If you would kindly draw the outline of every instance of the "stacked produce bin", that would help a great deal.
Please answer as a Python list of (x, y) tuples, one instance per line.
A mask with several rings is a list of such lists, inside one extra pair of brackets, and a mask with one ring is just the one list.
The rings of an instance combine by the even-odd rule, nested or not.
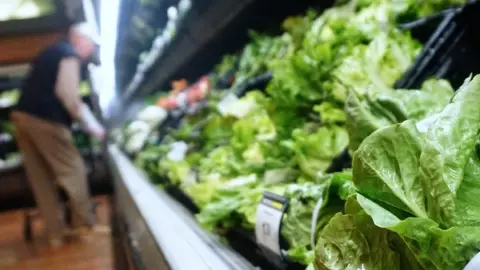
[[(283, 34), (271, 35), (251, 31), (252, 41), (241, 50), (225, 56), (208, 75), (189, 85), (173, 84), (171, 92), (151, 95), (142, 112), (116, 132), (117, 142), (137, 167), (162, 194), (169, 194), (193, 214), (202, 228), (225, 239), (232, 248), (261, 269), (463, 269), (480, 250), (478, 214), (480, 208), (475, 199), (480, 192), (478, 181), (478, 148), (480, 81), (480, 60), (478, 39), (475, 33), (475, 18), (480, 11), (478, 1), (427, 1), (404, 3), (393, 1), (345, 1), (325, 10), (308, 10), (303, 15), (286, 18), (282, 26)], [(147, 111), (152, 112), (153, 122), (144, 116)], [(144, 123), (149, 129), (135, 129)], [(138, 136), (135, 130), (142, 130), (144, 136)]]

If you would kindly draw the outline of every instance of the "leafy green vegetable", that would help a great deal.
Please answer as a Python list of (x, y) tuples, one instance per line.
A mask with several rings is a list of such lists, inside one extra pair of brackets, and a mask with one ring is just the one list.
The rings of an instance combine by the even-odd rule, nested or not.
[(424, 202), (424, 197), (422, 185), (420, 178), (421, 173), (418, 165), (424, 141), (419, 137), (420, 135), (413, 121), (409, 120), (401, 124), (392, 125), (381, 129), (374, 133), (363, 142), (359, 149), (355, 152), (353, 160), (353, 172), (355, 185), (361, 193), (369, 197), (375, 197), (377, 200), (420, 217), (427, 217), (427, 212)]
[(262, 74), (266, 72), (268, 62), (274, 59), (279, 58), (286, 54), (288, 51), (293, 49), (291, 37), (287, 35), (276, 37), (271, 37), (259, 34), (253, 31), (250, 31), (250, 35), (253, 41), (245, 47), (239, 61), (239, 67), (236, 73), (234, 87), (243, 83), (249, 79)]
[(314, 106), (313, 109), (320, 114), (320, 121), (324, 124), (344, 124), (346, 120), (345, 110), (341, 109), (339, 105), (331, 102), (324, 102), (319, 105)]
[(332, 8), (326, 11), (314, 21), (305, 35), (303, 43), (299, 49), (280, 58), (270, 62), (269, 66), (273, 73), (272, 82), (267, 86), (267, 91), (278, 104), (287, 107), (311, 107), (316, 103), (332, 101), (339, 104), (338, 109), (343, 109), (341, 105), (344, 101), (348, 90), (354, 90), (358, 93), (364, 93), (368, 87), (373, 86), (381, 89), (391, 87), (412, 63), (419, 51), (420, 45), (410, 37), (409, 33), (396, 30), (389, 25), (390, 19), (390, 10), (380, 5), (357, 12), (353, 1), (347, 5)]
[(371, 91), (359, 96), (352, 92), (349, 95), (347, 99), (345, 109), (347, 116), (346, 126), (349, 134), (350, 144), (350, 149), (353, 151), (357, 149), (363, 140), (373, 132), (381, 127), (403, 122), (408, 119), (420, 120), (440, 112), (450, 101), (453, 95), (453, 90), (448, 82), (443, 80), (435, 80), (433, 79), (425, 82), (420, 90), (394, 90), (386, 89), (382, 91)]
[(306, 12), (305, 16), (293, 16), (289, 17), (283, 22), (282, 27), (287, 33), (291, 35), (293, 42), (296, 47), (300, 47), (305, 35), (308, 30), (318, 15), (316, 11), (311, 9)]
[[(312, 183), (298, 184), (287, 186), (284, 196), (290, 198), (288, 210), (283, 219), (281, 233), (284, 238), (288, 241), (290, 249), (288, 254), (301, 260), (299, 249), (302, 251), (309, 247), (310, 243), (311, 225), (312, 217), (315, 206), (318, 200), (323, 200), (325, 206), (328, 200), (329, 184), (319, 185)], [(321, 226), (325, 224), (317, 224)]]
[(138, 167), (143, 169), (147, 174), (152, 182), (159, 184), (163, 182), (163, 180), (159, 171), (159, 161), (168, 153), (169, 149), (169, 145), (157, 145), (148, 147), (138, 154), (135, 160), (135, 165)]
[(336, 125), (317, 127), (311, 125), (304, 128), (292, 131), (292, 140), (288, 142), (284, 142), (295, 152), (295, 158), (300, 167), (302, 172), (309, 176), (314, 178), (319, 173), (324, 172), (331, 166), (334, 159), (336, 157), (344, 151), (348, 144), (348, 134), (344, 128)]
[(364, 197), (358, 195), (359, 202), (368, 214), (373, 218), (375, 225), (381, 228), (385, 228), (397, 233), (403, 240), (414, 254), (421, 265), (423, 269), (462, 269), (470, 259), (480, 251), (480, 244), (478, 240), (480, 233), (480, 227), (467, 226), (457, 227), (452, 227), (445, 230), (441, 228), (433, 220), (425, 218), (409, 218), (402, 220), (393, 215), (387, 210)]
[(350, 269), (422, 269), (413, 257), (410, 251), (396, 234), (380, 227), (375, 226), (370, 216), (361, 207), (357, 202), (353, 196), (347, 202), (345, 208), (345, 214), (337, 213), (330, 221), (321, 233), (316, 246), (315, 270), (326, 269), (333, 270)]
[(256, 218), (256, 208), (262, 197), (264, 191), (271, 191), (278, 194), (283, 194), (284, 186), (277, 186), (268, 188), (259, 186), (255, 175), (248, 175), (229, 180), (216, 187), (216, 191), (210, 202), (203, 207), (197, 217), (200, 224), (205, 228), (209, 230), (213, 230), (219, 227), (225, 229), (235, 226), (242, 226), (250, 229), (254, 227)]
[[(289, 198), (289, 206), (287, 211), (283, 218), (281, 234), (287, 240), (289, 247), (287, 253), (290, 259), (306, 265), (313, 262), (313, 248), (311, 245), (312, 228), (315, 237), (325, 226), (336, 213), (341, 212), (344, 207), (345, 192), (345, 188), (351, 181), (351, 172), (347, 171), (327, 175), (319, 179), (320, 184), (307, 182), (299, 184), (292, 184), (287, 186), (283, 195)], [(318, 206), (318, 217), (315, 212)], [(316, 224), (312, 223), (316, 216)]]
[[(387, 89), (393, 85), (397, 79), (401, 77), (405, 71), (409, 68), (419, 51), (420, 45), (407, 34), (394, 30), (389, 31), (391, 32), (378, 34), (368, 45), (359, 45), (354, 48), (351, 55), (345, 58), (339, 66), (333, 72), (333, 76), (340, 82), (334, 85), (341, 89), (343, 87), (350, 89), (359, 94), (364, 93), (370, 86), (379, 89)], [(340, 91), (345, 93), (345, 90)]]
[(480, 96), (480, 75), (472, 79), (468, 79), (455, 95), (450, 103), (440, 112), (427, 121), (416, 123), (412, 120), (382, 128), (370, 135), (355, 153), (353, 160), (353, 179), (359, 193), (357, 197), (362, 207), (373, 219), (376, 225), (396, 232), (405, 242), (425, 269), (457, 269), (463, 267), (473, 255), (479, 251), (478, 235), (480, 228), (477, 218), (480, 212), (479, 203), (473, 198), (480, 193), (477, 176), (480, 170), (476, 148), (480, 123), (480, 109), (476, 103)]

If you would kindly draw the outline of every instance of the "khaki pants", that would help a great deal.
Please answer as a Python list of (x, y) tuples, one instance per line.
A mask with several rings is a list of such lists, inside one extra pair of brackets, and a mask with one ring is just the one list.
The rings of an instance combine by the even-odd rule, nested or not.
[(63, 188), (66, 192), (70, 201), (70, 206), (72, 210), (74, 226), (87, 226), (92, 225), (92, 219), (88, 186), (85, 167), (81, 156), (73, 143), (73, 137), (69, 129), (62, 125), (40, 119), (25, 113), (16, 111), (12, 113), (11, 118), (14, 126), (17, 143), (23, 155), (27, 175), (38, 207), (45, 220), (48, 232), (53, 235), (58, 235), (64, 232), (65, 227), (64, 220), (59, 213), (57, 186)]

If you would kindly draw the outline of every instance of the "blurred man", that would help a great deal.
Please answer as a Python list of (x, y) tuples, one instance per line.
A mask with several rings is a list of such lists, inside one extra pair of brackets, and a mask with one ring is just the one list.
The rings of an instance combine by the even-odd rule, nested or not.
[(89, 109), (81, 100), (79, 89), (81, 78), (81, 68), (91, 57), (95, 51), (94, 32), (85, 22), (74, 26), (70, 29), (66, 39), (61, 40), (47, 48), (36, 58), (32, 64), (30, 73), (23, 87), (21, 96), (17, 107), (12, 113), (11, 118), (15, 128), (15, 134), (18, 145), (23, 155), (26, 172), (36, 200), (37, 205), (45, 220), (51, 246), (62, 245), (66, 230), (64, 220), (59, 214), (57, 187), (63, 188), (70, 199), (70, 206), (72, 210), (75, 232), (82, 234), (90, 232), (94, 226), (91, 204), (83, 159), (74, 145), (73, 138), (70, 128), (73, 122), (79, 122), (85, 130), (96, 138), (103, 139), (105, 134), (104, 128), (98, 123)]

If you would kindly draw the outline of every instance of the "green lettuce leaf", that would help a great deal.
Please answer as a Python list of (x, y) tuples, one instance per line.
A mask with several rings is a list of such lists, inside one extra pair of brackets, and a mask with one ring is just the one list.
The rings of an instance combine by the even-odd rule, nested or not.
[(355, 151), (366, 137), (381, 127), (402, 122), (408, 119), (421, 120), (442, 111), (445, 106), (449, 103), (453, 95), (453, 90), (448, 82), (443, 80), (436, 80), (432, 79), (425, 82), (420, 90), (395, 90), (387, 89), (368, 92), (363, 95), (357, 95), (351, 91), (348, 96), (345, 108), (347, 117), (346, 126), (349, 133), (350, 143), (350, 150)]
[(315, 263), (315, 270), (321, 270), (326, 269), (330, 270), (353, 269), (421, 269), (404, 243), (393, 233), (386, 229), (377, 226), (373, 223), (372, 219), (361, 207), (357, 202), (353, 196), (347, 202), (345, 208), (345, 214), (337, 213), (330, 221), (321, 233), (316, 246)]
[(372, 197), (381, 202), (392, 206), (420, 217), (427, 217), (427, 212), (424, 200), (425, 199), (420, 178), (420, 169), (418, 166), (422, 149), (424, 142), (413, 121), (409, 120), (401, 124), (392, 125), (381, 129), (375, 132), (364, 141), (354, 155), (352, 164), (353, 170), (353, 180), (358, 190), (367, 197)]
[(478, 155), (478, 135), (480, 128), (480, 109), (476, 103), (480, 96), (480, 75), (466, 81), (443, 111), (417, 124), (412, 120), (379, 129), (369, 136), (355, 153), (353, 163), (353, 180), (358, 191), (357, 200), (377, 226), (397, 233), (408, 246), (424, 269), (461, 269), (479, 250), (480, 244), (478, 240), (480, 229), (478, 218), (480, 211), (479, 204), (475, 198), (479, 196), (480, 192), (478, 181), (480, 170)]
[[(310, 245), (310, 241), (312, 217), (315, 206), (319, 200), (323, 200), (323, 205), (327, 205), (329, 192), (329, 184), (317, 185), (313, 183), (306, 183), (304, 184), (294, 184), (287, 187), (284, 196), (289, 197), (289, 207), (283, 218), (282, 223), (281, 234), (287, 241), (289, 245), (289, 253), (299, 253), (299, 250), (311, 250)], [(307, 265), (310, 262), (299, 261)], [(299, 260), (298, 254), (295, 256), (297, 261)], [(317, 224), (321, 226), (325, 224)]]
[(335, 158), (341, 154), (348, 145), (348, 135), (345, 128), (336, 125), (324, 126), (318, 128), (314, 126), (308, 125), (305, 128), (292, 131), (292, 140), (284, 143), (295, 152), (295, 159), (303, 173), (313, 178), (319, 173), (325, 172), (332, 164)]
[[(322, 176), (319, 180), (320, 184), (310, 182), (299, 184), (293, 184), (286, 187), (284, 195), (289, 198), (289, 206), (286, 213), (283, 218), (282, 225), (281, 234), (290, 246), (287, 252), (290, 259), (302, 264), (307, 265), (313, 262), (313, 251), (314, 247), (311, 246), (312, 226), (315, 226), (313, 233), (314, 239), (323, 229), (334, 215), (343, 211), (344, 205), (344, 198), (347, 183), (351, 183), (351, 171), (345, 171)], [(316, 223), (312, 225), (312, 220), (315, 215), (315, 211), (318, 206), (318, 213)]]
[(465, 168), (475, 151), (475, 146), (477, 139), (477, 135), (480, 129), (480, 108), (477, 103), (480, 97), (480, 76), (477, 76), (470, 81), (468, 79), (463, 86), (457, 92), (452, 101), (441, 113), (436, 116), (436, 119), (428, 129), (425, 135), (426, 141), (420, 162), (423, 183), (428, 204), (428, 210), (430, 217), (441, 224), (448, 226), (454, 225), (458, 222), (454, 219), (454, 214), (456, 207), (455, 202), (457, 195), (457, 191), (463, 182), (465, 174)]
[(480, 251), (480, 242), (478, 241), (480, 234), (480, 227), (467, 226), (459, 227), (452, 227), (448, 229), (441, 229), (437, 223), (430, 219), (413, 217), (402, 220), (399, 219), (390, 212), (372, 201), (358, 194), (357, 198), (359, 203), (362, 207), (372, 218), (376, 226), (388, 229), (398, 234), (408, 246), (424, 269), (463, 269), (470, 259)]

